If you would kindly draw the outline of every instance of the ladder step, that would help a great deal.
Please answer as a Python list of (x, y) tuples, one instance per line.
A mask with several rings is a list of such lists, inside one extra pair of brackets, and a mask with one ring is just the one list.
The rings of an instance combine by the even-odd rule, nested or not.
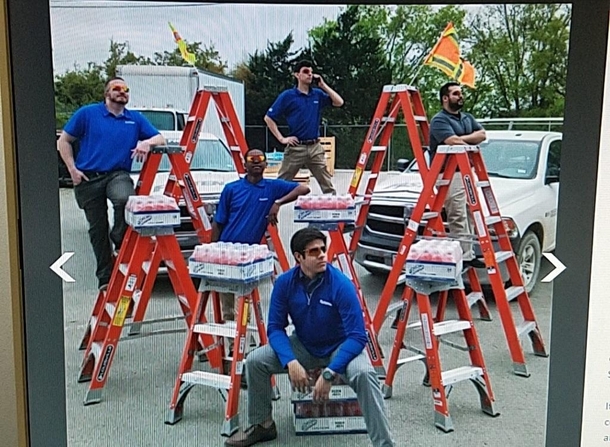
[(116, 307), (114, 304), (110, 303), (106, 303), (105, 308), (106, 311), (108, 315), (109, 315), (111, 319), (114, 315)]
[(241, 148), (238, 146), (232, 146), (231, 145), (230, 150), (234, 152), (240, 152), (241, 154)]
[(422, 354), (417, 354), (419, 355), (411, 356), (406, 358), (398, 359), (397, 362), (397, 366), (399, 366), (415, 361), (426, 359), (426, 356)]
[(495, 253), (497, 263), (503, 262), (509, 259), (513, 256), (513, 252), (511, 251), (500, 251)]
[(422, 215), (422, 220), (429, 220), (433, 218), (435, 218), (439, 216), (439, 213), (437, 212), (424, 212)]
[[(237, 325), (235, 321), (228, 321), (225, 323), (207, 323), (199, 324), (195, 325), (193, 331), (200, 334), (207, 334), (232, 338), (236, 338)], [(258, 327), (250, 325), (246, 327), (248, 332), (256, 332)]]
[(437, 336), (441, 336), (447, 334), (465, 330), (472, 328), (471, 322), (464, 320), (447, 320), (437, 323), (435, 323), (433, 327), (433, 333)]
[(187, 307), (191, 306), (190, 305), (186, 296), (182, 294), (177, 294), (177, 298), (181, 303)]
[(512, 286), (507, 289), (506, 288), (506, 293), (507, 301), (511, 302), (510, 301), (516, 298), (521, 294), (525, 292), (525, 291), (524, 287), (520, 286)]
[(427, 118), (426, 116), (416, 115), (414, 117), (415, 121), (420, 122), (427, 122)]
[(534, 321), (529, 321), (526, 320), (519, 324), (516, 329), (519, 337), (521, 337), (524, 335), (528, 334), (532, 331), (536, 329), (536, 322)]
[(477, 183), (476, 181), (476, 186), (479, 187), (483, 188), (484, 187), (488, 187), (490, 186), (490, 182), (488, 181), (478, 181)]
[(435, 185), (436, 187), (445, 186), (450, 184), (451, 180), (447, 179), (440, 179), (439, 181), (438, 179)]
[(470, 307), (478, 301), (482, 299), (484, 296), (482, 292), (471, 292), (466, 296), (469, 307)]
[(186, 383), (197, 385), (209, 386), (220, 389), (230, 389), (231, 385), (231, 376), (227, 375), (201, 371), (192, 371), (182, 375), (181, 380)]
[(388, 122), (392, 123), (396, 121), (396, 118), (392, 117), (384, 117), (381, 119), (382, 123), (384, 122)]
[(490, 226), (494, 224), (498, 223), (502, 221), (501, 217), (497, 216), (490, 216), (485, 219), (486, 225)]
[(442, 381), (442, 385), (446, 386), (450, 385), (466, 380), (472, 379), (483, 376), (483, 370), (481, 367), (471, 366), (464, 366), (449, 370), (441, 373)]
[[(121, 263), (119, 266), (119, 271), (124, 275), (128, 274), (127, 273), (128, 268), (128, 264), (126, 263)], [(142, 266), (142, 270), (147, 274), (148, 274), (150, 269), (151, 263), (151, 261), (145, 261)]]
[(371, 152), (381, 152), (386, 151), (387, 147), (388, 146), (372, 146), (371, 148)]

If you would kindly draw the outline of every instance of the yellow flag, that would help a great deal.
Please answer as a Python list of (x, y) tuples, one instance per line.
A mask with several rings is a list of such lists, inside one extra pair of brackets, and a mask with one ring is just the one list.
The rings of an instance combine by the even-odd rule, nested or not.
[(441, 36), (428, 55), (424, 60), (423, 64), (435, 67), (445, 73), (448, 77), (472, 88), (475, 86), (475, 78), (476, 72), (471, 64), (462, 58), (456, 31), (451, 22), (448, 23)]
[(181, 37), (180, 35), (170, 22), (168, 22), (176, 43), (180, 51), (182, 58), (187, 62), (194, 66), (196, 58), (194, 54), (188, 52), (185, 41)]

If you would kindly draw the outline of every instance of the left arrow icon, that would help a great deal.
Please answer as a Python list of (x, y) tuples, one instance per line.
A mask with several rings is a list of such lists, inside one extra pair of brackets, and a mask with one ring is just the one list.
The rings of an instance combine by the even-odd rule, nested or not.
[(62, 266), (74, 255), (74, 252), (66, 252), (50, 266), (50, 269), (59, 276), (66, 282), (75, 282), (75, 279), (70, 276), (69, 274), (62, 270)]

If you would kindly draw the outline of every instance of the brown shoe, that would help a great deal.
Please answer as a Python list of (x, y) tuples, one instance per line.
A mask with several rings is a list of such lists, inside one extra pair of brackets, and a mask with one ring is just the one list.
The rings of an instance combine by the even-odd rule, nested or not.
[(240, 430), (232, 436), (226, 440), (224, 445), (227, 447), (247, 447), (260, 442), (264, 442), (273, 440), (277, 438), (277, 432), (275, 422), (274, 421), (268, 429), (259, 424), (250, 427), (244, 431)]

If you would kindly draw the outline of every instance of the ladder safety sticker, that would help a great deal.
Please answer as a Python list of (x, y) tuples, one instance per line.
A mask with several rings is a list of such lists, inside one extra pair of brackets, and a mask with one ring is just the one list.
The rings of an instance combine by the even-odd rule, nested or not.
[(192, 157), (192, 152), (186, 152), (185, 155), (185, 160), (187, 164), (190, 164)]
[(168, 179), (171, 181), (176, 181), (177, 179), (176, 175), (174, 174), (170, 174), (172, 175), (169, 175)]
[(366, 153), (362, 153), (359, 159), (358, 164), (362, 165), (366, 165), (365, 164), (367, 160), (367, 155)]
[(428, 316), (427, 314), (422, 314), (421, 317), (422, 323), (422, 327), (424, 338), (425, 345), (426, 349), (432, 349), (432, 343), (430, 330)]
[(490, 187), (484, 187), (483, 190), (488, 206), (489, 210), (491, 214), (497, 214), (499, 213), (499, 209), (496, 201), (492, 191)]
[(190, 174), (185, 174), (184, 177), (185, 185), (193, 201), (197, 201), (199, 199), (199, 195), (196, 187)]
[(101, 360), (100, 370), (96, 378), (97, 381), (99, 382), (103, 381), (107, 371), (114, 349), (113, 345), (108, 345)]
[(137, 280), (137, 276), (134, 274), (133, 274), (129, 276), (125, 289), (128, 292), (132, 292), (134, 291)]
[(378, 359), (377, 353), (375, 349), (375, 345), (374, 345), (370, 331), (367, 328), (366, 332), (367, 338), (367, 349), (369, 353), (370, 359), (373, 362), (377, 361)]
[(434, 399), (434, 406), (442, 407), (443, 404), (442, 403), (440, 400)]
[(206, 212), (203, 206), (201, 206), (197, 208), (200, 219), (201, 220), (206, 231), (212, 230), (211, 229), (211, 224)]
[(486, 237), (487, 235), (486, 226), (482, 216), (481, 211), (474, 211), (473, 216), (479, 237)]
[(478, 203), (477, 200), (477, 196), (472, 179), (469, 175), (464, 175), (463, 179), (467, 197), (468, 200), (471, 205), (474, 206)]
[(238, 361), (236, 365), (236, 373), (240, 375), (242, 375), (244, 371), (243, 370), (243, 361)]
[(419, 222), (413, 221), (415, 220), (410, 219), (408, 223), (407, 228), (412, 231), (417, 231), (419, 226)]
[(373, 143), (376, 137), (377, 130), (379, 126), (380, 122), (380, 118), (375, 118), (375, 119), (372, 124), (371, 127), (370, 131), (367, 137), (367, 142), (372, 143)]
[(433, 388), (433, 398), (435, 399), (439, 399), (441, 398), (441, 394), (439, 389), (435, 388), (434, 390)]
[(246, 338), (244, 334), (240, 337), (238, 351), (240, 353), (244, 353), (245, 351)]
[(126, 318), (129, 306), (131, 299), (129, 296), (121, 296), (121, 297), (118, 303), (112, 323), (113, 326), (117, 326), (122, 327)]
[(242, 326), (246, 326), (248, 322), (249, 304), (249, 302), (248, 301), (244, 301), (244, 304), (242, 318), (242, 323), (241, 321)]
[(363, 169), (359, 167), (356, 167), (354, 174), (351, 181), (350, 186), (354, 188), (357, 187), (360, 181), (363, 171)]
[(203, 122), (203, 118), (198, 118), (192, 134), (191, 137), (191, 141), (194, 145), (198, 142), (200, 130), (201, 130), (201, 126)]

